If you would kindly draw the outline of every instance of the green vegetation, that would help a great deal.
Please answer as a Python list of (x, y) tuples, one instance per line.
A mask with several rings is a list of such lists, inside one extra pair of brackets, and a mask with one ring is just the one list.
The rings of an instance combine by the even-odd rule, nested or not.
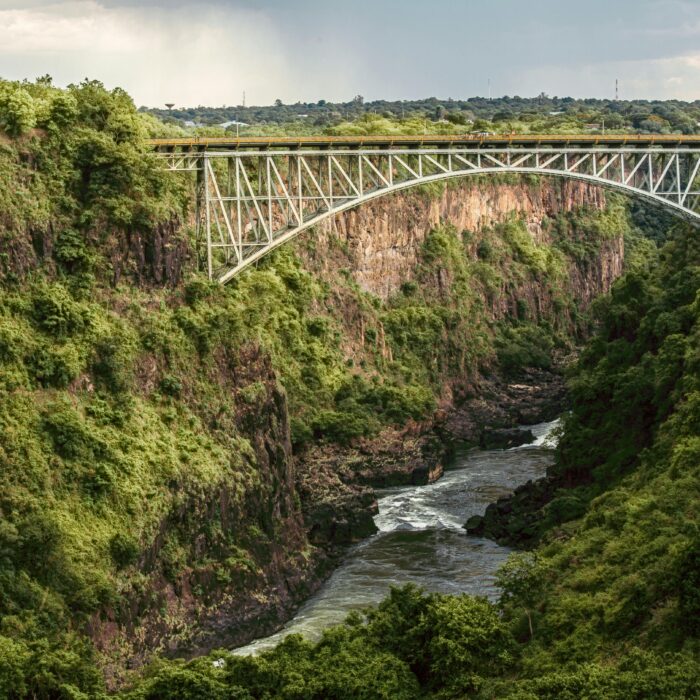
[[(565, 423), (555, 472), (577, 486), (565, 490), (546, 507), (566, 514), (565, 499), (580, 498), (585, 506), (567, 518), (547, 519), (549, 526), (536, 553), (513, 555), (498, 577), (503, 593), (497, 606), (478, 598), (423, 594), (411, 587), (396, 589), (377, 607), (328, 631), (317, 645), (292, 636), (274, 650), (253, 658), (231, 657), (222, 652), (190, 664), (158, 665), (127, 698), (159, 698), (186, 687), (192, 698), (201, 697), (216, 682), (222, 697), (287, 698), (506, 698), (514, 700), (600, 698), (697, 698), (700, 685), (700, 595), (698, 518), (700, 446), (700, 248), (695, 231), (679, 230), (660, 253), (653, 270), (634, 270), (616, 284), (611, 295), (598, 303), (599, 327), (572, 376), (573, 410)], [(211, 662), (221, 656), (219, 668)]]
[[(347, 444), (392, 425), (430, 418), (446, 382), (462, 390), (485, 372), (517, 373), (523, 366), (549, 366), (553, 351), (580, 339), (590, 327), (568, 282), (570, 266), (593, 264), (603, 247), (622, 234), (629, 245), (632, 272), (601, 308), (603, 329), (584, 355), (574, 389), (575, 409), (561, 447), (561, 476), (578, 487), (550, 504), (560, 526), (537, 560), (521, 561), (506, 572), (500, 610), (479, 599), (421, 595), (413, 589), (398, 590), (379, 608), (328, 633), (318, 646), (294, 639), (260, 659), (228, 659), (221, 669), (205, 658), (189, 665), (158, 663), (132, 697), (409, 697), (499, 693), (504, 697), (574, 697), (578, 689), (622, 697), (631, 677), (643, 678), (655, 692), (689, 687), (697, 667), (686, 663), (698, 604), (695, 529), (675, 527), (679, 511), (692, 523), (696, 359), (697, 277), (690, 237), (670, 243), (656, 272), (647, 268), (651, 245), (642, 241), (621, 199), (611, 198), (606, 212), (573, 211), (546, 223), (551, 245), (538, 242), (517, 217), (485, 231), (459, 231), (441, 224), (425, 238), (414, 277), (386, 301), (362, 291), (352, 279), (347, 252), (338, 244), (333, 280), (309, 271), (309, 240), (280, 250), (224, 288), (193, 272), (188, 185), (163, 173), (145, 150), (143, 138), (170, 128), (137, 111), (127, 94), (88, 82), (58, 91), (46, 77), (33, 84), (0, 82), (0, 589), (0, 693), (11, 698), (97, 698), (105, 689), (101, 668), (110, 667), (118, 682), (131, 649), (103, 650), (93, 643), (108, 627), (130, 630), (131, 640), (147, 640), (152, 622), (186, 645), (196, 618), (228, 595), (265, 590), (265, 568), (287, 556), (308, 559), (313, 550), (294, 526), (301, 515), (290, 486), (275, 469), (285, 460), (286, 393), (296, 451), (313, 441)], [(170, 602), (185, 589), (195, 603), (188, 619)], [(390, 128), (370, 117), (339, 130)], [(615, 659), (610, 665), (588, 652), (597, 644)], [(570, 571), (575, 561), (586, 561), (586, 571)], [(503, 691), (501, 678), (521, 678)]]
[[(347, 103), (331, 103), (323, 100), (313, 103), (277, 104), (266, 106), (195, 107), (189, 108), (144, 110), (159, 117), (173, 129), (192, 124), (197, 128), (207, 130), (230, 121), (239, 121), (245, 125), (239, 128), (241, 135), (317, 133), (325, 128), (331, 133), (405, 133), (409, 134), (490, 132), (499, 133), (592, 133), (605, 131), (619, 133), (697, 133), (700, 120), (700, 102), (632, 100), (624, 101), (551, 97), (543, 94), (536, 98), (506, 97), (490, 99), (476, 97), (465, 100), (440, 100), (435, 98), (407, 101), (365, 101), (359, 96)], [(236, 125), (230, 125), (227, 132), (236, 134)]]

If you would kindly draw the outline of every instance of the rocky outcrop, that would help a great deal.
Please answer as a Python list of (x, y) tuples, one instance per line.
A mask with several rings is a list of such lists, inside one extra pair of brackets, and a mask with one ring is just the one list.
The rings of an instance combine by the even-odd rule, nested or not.
[[(437, 197), (417, 189), (389, 195), (339, 215), (323, 224), (313, 234), (313, 249), (305, 253), (312, 265), (323, 274), (333, 275), (338, 267), (347, 264), (355, 281), (364, 289), (383, 299), (398, 291), (403, 283), (414, 279), (422, 244), (429, 232), (441, 223), (451, 224), (458, 230), (476, 231), (493, 226), (512, 216), (522, 217), (536, 243), (547, 243), (549, 239), (545, 223), (548, 218), (582, 207), (601, 209), (605, 208), (605, 193), (599, 188), (575, 181), (542, 179), (535, 182), (524, 180), (501, 183), (494, 179), (483, 178), (478, 180), (466, 179), (447, 185)], [(622, 262), (621, 240), (612, 242), (608, 250), (601, 251), (601, 267), (573, 277), (588, 300), (601, 290), (605, 290), (620, 273)], [(338, 239), (347, 256), (346, 261), (339, 260), (339, 256), (328, 253), (336, 247), (331, 240), (332, 236)]]
[(118, 236), (113, 236), (105, 243), (113, 275), (113, 284), (118, 284), (123, 277), (140, 285), (175, 286), (181, 281), (186, 265), (192, 261), (192, 252), (182, 229), (181, 223), (177, 218), (155, 224), (150, 230), (131, 229)]
[(582, 517), (586, 513), (591, 493), (584, 490), (578, 490), (549, 472), (546, 477), (533, 481), (529, 481), (516, 489), (513, 494), (502, 498), (488, 506), (483, 516), (477, 515), (470, 518), (464, 526), (468, 533), (493, 540), (503, 545), (524, 549), (529, 549), (535, 546), (544, 538), (557, 538), (560, 533), (559, 526)]
[(401, 485), (423, 485), (431, 483), (442, 476), (445, 462), (449, 459), (450, 449), (434, 430), (435, 422), (417, 423), (411, 421), (400, 428), (392, 427), (385, 428), (376, 437), (359, 439), (351, 446), (345, 447), (329, 444), (317, 445), (305, 451), (298, 461), (303, 462), (302, 472), (322, 473), (328, 469), (341, 484), (378, 488)]
[(231, 457), (241, 462), (236, 480), (225, 479), (194, 490), (186, 483), (172, 485), (172, 491), (179, 495), (133, 569), (126, 571), (120, 600), (91, 618), (87, 631), (99, 652), (108, 660), (105, 671), (111, 687), (121, 684), (123, 669), (140, 667), (155, 653), (189, 657), (218, 647), (242, 645), (257, 637), (274, 632), (321, 583), (333, 564), (327, 552), (310, 545), (297, 491), (291, 447), (286, 396), (278, 382), (268, 355), (257, 346), (244, 346), (236, 357), (221, 358), (216, 369), (222, 386), (229, 392), (236, 410), (229, 419), (218, 415), (219, 428), (237, 434), (240, 453)]
[(363, 485), (344, 482), (341, 478), (341, 470), (336, 470), (337, 463), (330, 459), (315, 459), (311, 454), (304, 454), (297, 472), (297, 482), (309, 541), (315, 546), (322, 548), (326, 555), (332, 557), (342, 553), (345, 547), (366, 538), (377, 531), (373, 518), (379, 511), (373, 489)]
[(524, 369), (516, 381), (511, 381), (495, 376), (483, 379), (473, 390), (473, 395), (468, 397), (450, 412), (443, 426), (443, 431), (450, 439), (486, 447), (495, 431), (515, 428), (520, 425), (531, 425), (552, 420), (563, 413), (567, 406), (566, 389), (563, 375), (559, 372), (534, 369)]
[(535, 437), (531, 430), (527, 429), (509, 428), (503, 429), (485, 430), (480, 441), (480, 447), (487, 450), (508, 449), (534, 442)]

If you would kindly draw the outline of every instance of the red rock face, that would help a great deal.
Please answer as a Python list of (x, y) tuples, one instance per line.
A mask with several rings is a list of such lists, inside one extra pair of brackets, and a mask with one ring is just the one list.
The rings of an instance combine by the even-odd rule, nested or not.
[[(390, 195), (339, 215), (314, 230), (300, 235), (315, 237), (316, 253), (313, 264), (332, 269), (335, 263), (333, 255), (327, 254), (331, 248), (329, 237), (336, 236), (346, 248), (352, 276), (362, 288), (384, 299), (397, 291), (404, 282), (413, 279), (421, 246), (429, 232), (441, 223), (451, 224), (458, 230), (478, 231), (504, 221), (514, 215), (523, 218), (536, 243), (548, 243), (548, 237), (542, 226), (546, 218), (581, 207), (603, 209), (606, 203), (604, 190), (588, 184), (571, 180), (542, 180), (536, 184), (527, 183), (503, 184), (487, 180), (477, 181), (466, 179), (445, 188), (439, 197), (431, 198), (418, 189)], [(622, 256), (604, 260), (599, 282), (609, 282), (621, 273)]]

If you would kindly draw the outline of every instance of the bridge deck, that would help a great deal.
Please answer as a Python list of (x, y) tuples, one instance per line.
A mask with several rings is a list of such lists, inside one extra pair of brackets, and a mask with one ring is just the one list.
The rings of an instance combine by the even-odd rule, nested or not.
[(623, 146), (644, 148), (653, 147), (668, 148), (691, 147), (700, 148), (700, 135), (641, 135), (619, 134), (531, 135), (423, 135), (317, 136), (274, 137), (205, 137), (154, 139), (148, 141), (149, 146), (160, 152), (179, 151), (185, 152), (215, 150), (252, 150), (324, 148), (380, 148), (401, 147), (405, 148), (436, 147), (536, 147), (561, 146), (582, 147), (600, 146), (617, 147)]

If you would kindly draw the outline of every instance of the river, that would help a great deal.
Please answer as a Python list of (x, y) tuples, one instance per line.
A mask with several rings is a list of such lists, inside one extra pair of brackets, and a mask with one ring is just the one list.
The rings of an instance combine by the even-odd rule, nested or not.
[(511, 551), (489, 540), (467, 535), (462, 526), (471, 515), (483, 513), (488, 504), (513, 491), (518, 485), (542, 476), (553, 459), (554, 440), (552, 433), (558, 421), (528, 427), (537, 438), (532, 444), (506, 450), (461, 450), (441, 479), (431, 485), (395, 487), (377, 490), (379, 512), (375, 519), (379, 532), (353, 548), (322, 588), (303, 605), (296, 614), (279, 632), (234, 650), (236, 654), (256, 653), (272, 647), (289, 633), (300, 633), (311, 640), (319, 638), (324, 628), (342, 622), (349, 612), (377, 603), (383, 599), (391, 586), (415, 583), (430, 591), (453, 594), (468, 593), (494, 598), (499, 594), (495, 584), (495, 573)]

